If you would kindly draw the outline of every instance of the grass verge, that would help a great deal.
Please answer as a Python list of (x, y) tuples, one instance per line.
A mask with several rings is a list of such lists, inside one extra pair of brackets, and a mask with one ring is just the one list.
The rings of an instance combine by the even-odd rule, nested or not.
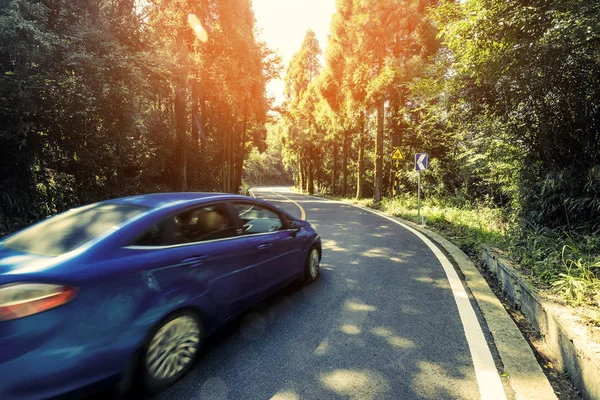
[[(508, 249), (507, 235), (508, 225), (499, 209), (480, 204), (455, 204), (451, 202), (434, 199), (430, 199), (422, 202), (421, 207), (421, 215), (426, 217), (426, 224), (430, 227), (443, 234), (472, 258), (480, 258), (481, 246), (487, 243), (506, 250)], [(408, 196), (393, 198), (385, 198), (379, 204), (370, 199), (359, 200), (338, 198), (338, 200), (345, 201), (373, 208), (412, 222), (419, 223), (416, 199)]]

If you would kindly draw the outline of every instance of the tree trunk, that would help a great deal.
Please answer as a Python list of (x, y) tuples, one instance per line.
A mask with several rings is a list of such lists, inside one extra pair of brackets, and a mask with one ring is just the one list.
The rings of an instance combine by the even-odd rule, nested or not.
[(308, 190), (309, 194), (313, 195), (314, 193), (314, 167), (312, 161), (308, 163), (309, 176), (308, 183)]
[(225, 111), (221, 116), (222, 116), (222, 124), (217, 135), (218, 138), (220, 138), (219, 142), (220, 152), (221, 177), (221, 191), (225, 193), (227, 192), (227, 171), (226, 167), (227, 155), (227, 146), (228, 140), (227, 133), (228, 131), (227, 122), (223, 120), (227, 120)]
[(176, 144), (177, 185), (177, 190), (183, 191), (187, 191), (187, 172), (186, 163), (187, 165), (186, 154), (185, 137), (186, 133), (185, 102), (185, 88), (183, 78), (177, 78), (177, 84), (174, 105), (176, 124), (176, 133), (177, 137)]
[(300, 187), (303, 194), (306, 190), (306, 182), (307, 184), (306, 175), (305, 162), (303, 162), (302, 158), (302, 154), (300, 154), (300, 161), (301, 181), (301, 187)]
[(343, 198), (347, 195), (348, 183), (348, 168), (349, 146), (349, 131), (347, 130), (343, 132), (343, 167), (342, 174), (343, 172), (342, 193)]
[(246, 144), (247, 118), (247, 106), (245, 106), (244, 111), (242, 126), (240, 135), (240, 139), (239, 152), (236, 165), (236, 172), (234, 184), (234, 193), (238, 193), (242, 185), (242, 178), (244, 167)]
[(177, 43), (180, 49), (178, 56), (179, 67), (174, 71), (176, 75), (175, 84), (175, 97), (173, 107), (173, 111), (175, 116), (176, 144), (177, 190), (187, 191), (187, 168), (186, 145), (186, 100), (187, 95), (186, 90), (186, 75), (188, 56), (184, 42), (184, 36), (180, 32), (177, 37)]
[(335, 196), (336, 192), (337, 170), (337, 165), (338, 149), (337, 142), (336, 144), (334, 140), (333, 147), (333, 152), (332, 173), (332, 181), (331, 185), (332, 189), (332, 192)]
[(317, 192), (323, 190), (322, 179), (322, 169), (320, 161), (318, 164), (317, 162)]
[(377, 111), (377, 123), (376, 144), (375, 175), (374, 200), (377, 202), (381, 201), (382, 197), (383, 169), (383, 156), (384, 122), (384, 104), (383, 100), (378, 104)]
[(226, 171), (226, 192), (231, 194), (232, 190), (232, 163), (233, 159), (232, 154), (232, 145), (234, 133), (234, 126), (231, 122), (229, 125), (227, 140), (227, 148)]
[(358, 173), (357, 186), (356, 199), (361, 199), (364, 195), (364, 186), (365, 182), (364, 177), (365, 172), (364, 153), (364, 144), (362, 138), (359, 145), (358, 158)]
[(366, 134), (365, 129), (366, 129), (365, 116), (364, 111), (361, 115), (359, 137), (359, 142), (358, 165), (358, 172), (357, 187), (356, 198), (360, 199), (364, 197), (365, 175), (365, 163), (364, 156), (365, 138)]
[(207, 133), (206, 124), (207, 120), (206, 111), (206, 99), (202, 90), (199, 86), (198, 90), (198, 94), (200, 105), (200, 124), (205, 137), (204, 139), (200, 139), (200, 150), (198, 156), (198, 163), (199, 167), (204, 167), (204, 156), (206, 151)]
[(198, 88), (199, 82), (194, 79), (191, 84), (191, 114), (192, 136), (192, 142), (195, 150), (197, 149), (199, 136), (199, 133), (196, 121), (196, 118), (198, 118), (198, 102), (199, 104), (198, 95)]

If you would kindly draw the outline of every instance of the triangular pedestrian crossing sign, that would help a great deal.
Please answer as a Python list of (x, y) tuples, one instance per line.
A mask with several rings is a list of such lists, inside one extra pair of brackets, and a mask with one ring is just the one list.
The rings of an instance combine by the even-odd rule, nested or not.
[(396, 148), (395, 152), (393, 153), (392, 158), (394, 160), (402, 160), (404, 158), (399, 148)]

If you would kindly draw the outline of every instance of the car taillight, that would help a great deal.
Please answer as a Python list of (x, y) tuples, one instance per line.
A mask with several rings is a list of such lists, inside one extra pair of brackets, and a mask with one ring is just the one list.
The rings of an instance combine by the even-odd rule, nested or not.
[(74, 287), (68, 286), (49, 284), (33, 283), (19, 283), (0, 286), (0, 321), (6, 321), (21, 318), (43, 312), (67, 303), (74, 299), (77, 294), (78, 289)]

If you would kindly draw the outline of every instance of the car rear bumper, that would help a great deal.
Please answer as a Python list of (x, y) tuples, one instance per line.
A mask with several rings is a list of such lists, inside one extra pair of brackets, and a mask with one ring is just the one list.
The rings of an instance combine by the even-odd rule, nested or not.
[(45, 399), (73, 391), (118, 375), (127, 367), (142, 339), (139, 335), (121, 332), (105, 332), (91, 331), (89, 324), (78, 323), (76, 318), (57, 318), (57, 314), (61, 314), (68, 311), (68, 307), (62, 307), (55, 310), (14, 321), (0, 322), (0, 400)]
[(44, 346), (0, 365), (0, 398), (4, 400), (45, 399), (68, 393), (98, 382), (106, 381), (110, 378), (119, 376), (133, 357), (133, 347), (126, 343), (119, 343), (119, 345), (108, 348), (72, 347), (64, 347)]

